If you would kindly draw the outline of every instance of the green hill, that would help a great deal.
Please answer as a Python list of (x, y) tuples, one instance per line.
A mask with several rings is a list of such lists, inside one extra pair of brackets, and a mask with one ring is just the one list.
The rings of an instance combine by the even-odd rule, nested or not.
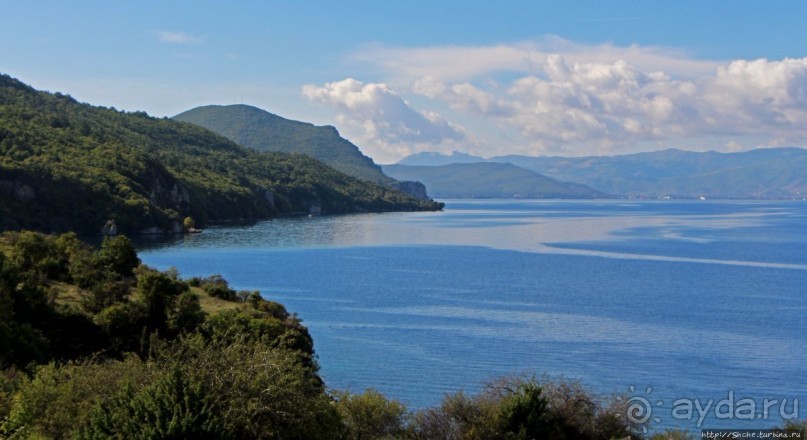
[(0, 75), (0, 230), (25, 228), (46, 231), (73, 231), (96, 235), (108, 220), (115, 220), (119, 231), (130, 233), (154, 233), (177, 229), (182, 218), (191, 215), (201, 227), (211, 222), (249, 222), (282, 214), (306, 212), (318, 206), (324, 213), (441, 209), (440, 204), (415, 199), (402, 193), (348, 176), (304, 155), (254, 152), (200, 127), (167, 119), (153, 118), (142, 112), (129, 113), (79, 103), (69, 96), (38, 91), (9, 76)]
[(529, 170), (509, 164), (491, 163), (463, 163), (438, 166), (423, 166), (389, 165), (384, 166), (384, 171), (395, 178), (417, 180), (424, 183), (433, 196), (447, 198), (604, 198), (608, 195), (581, 184), (557, 181)]
[(305, 154), (315, 158), (336, 169), (351, 176), (381, 184), (389, 184), (394, 181), (382, 172), (381, 167), (375, 164), (372, 159), (362, 154), (358, 147), (340, 136), (337, 130), (331, 126), (316, 126), (312, 124), (287, 119), (258, 108), (246, 105), (211, 105), (194, 108), (173, 117), (174, 119), (199, 125), (224, 136), (240, 145), (259, 151), (270, 151)]

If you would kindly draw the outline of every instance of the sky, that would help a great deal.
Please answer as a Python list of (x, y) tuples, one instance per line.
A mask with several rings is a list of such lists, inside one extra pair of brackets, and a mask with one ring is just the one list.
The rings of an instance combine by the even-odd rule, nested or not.
[(728, 152), (775, 146), (807, 146), (807, 1), (443, 1), (178, 1), (0, 1), (0, 71), (42, 90), (66, 92), (82, 102), (169, 117), (199, 105), (246, 103), (291, 119), (333, 126), (379, 163), (392, 163), (411, 153), (461, 151), (486, 157), (505, 154), (578, 156), (623, 154), (671, 148)]

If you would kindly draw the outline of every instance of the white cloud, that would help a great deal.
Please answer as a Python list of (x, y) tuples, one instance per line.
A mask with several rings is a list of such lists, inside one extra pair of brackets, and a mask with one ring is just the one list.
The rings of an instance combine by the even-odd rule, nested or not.
[(308, 85), (303, 87), (303, 95), (310, 100), (330, 105), (337, 110), (337, 121), (340, 127), (346, 131), (346, 135), (355, 141), (373, 157), (381, 162), (393, 160), (414, 152), (428, 150), (449, 151), (458, 148), (459, 143), (469, 141), (464, 129), (451, 123), (435, 112), (419, 111), (414, 109), (397, 93), (383, 83), (365, 83), (349, 78), (341, 81), (327, 83), (322, 86)]
[(549, 36), (539, 40), (483, 46), (434, 46), (406, 48), (374, 44), (364, 46), (350, 55), (353, 60), (365, 63), (390, 75), (390, 79), (395, 85), (408, 84), (424, 76), (431, 76), (444, 81), (462, 81), (502, 72), (538, 73), (547, 71), (547, 58), (552, 55), (561, 55), (569, 64), (580, 63), (596, 63), (609, 64), (622, 60), (644, 71), (661, 71), (679, 76), (697, 76), (711, 72), (721, 63), (716, 61), (695, 59), (685, 52), (671, 48), (633, 45), (627, 46), (617, 46), (609, 43), (596, 45), (577, 44), (556, 36)]
[(758, 133), (762, 130), (782, 134), (797, 134), (804, 135), (807, 130), (807, 58), (772, 61), (761, 59), (751, 61), (739, 60), (720, 67), (714, 76), (704, 80), (703, 93), (703, 102), (715, 111), (711, 116), (715, 128), (729, 128), (732, 133)]
[[(451, 46), (399, 48), (370, 44), (351, 54), (352, 59), (370, 64), (385, 82), (365, 84), (351, 79), (319, 87), (307, 86), (303, 91), (309, 99), (337, 107), (340, 122), (368, 145), (376, 145), (388, 158), (426, 149), (447, 152), (457, 149), (475, 152), (576, 155), (624, 153), (673, 146), (683, 148), (729, 150), (759, 146), (786, 145), (804, 146), (807, 138), (807, 58), (776, 60), (698, 60), (683, 51), (661, 47), (576, 44), (553, 36), (542, 40), (483, 46)], [(440, 109), (441, 115), (431, 115), (411, 106), (402, 96), (409, 96), (418, 104)], [(447, 121), (462, 121), (467, 130)]]
[(437, 98), (445, 100), (453, 108), (459, 110), (468, 110), (487, 115), (504, 116), (510, 112), (509, 106), (502, 100), (498, 98), (492, 93), (483, 90), (468, 82), (464, 82), (451, 85), (445, 84), (430, 75), (413, 82), (412, 92), (431, 98)]
[(522, 142), (533, 153), (611, 153), (631, 150), (646, 142), (675, 141), (684, 143), (693, 138), (713, 136), (744, 136), (765, 137), (794, 145), (802, 144), (807, 136), (807, 59), (735, 61), (717, 67), (710, 75), (689, 79), (677, 79), (663, 72), (646, 72), (622, 60), (611, 63), (569, 63), (560, 55), (549, 55), (545, 61), (543, 70), (534, 75), (523, 76), (513, 81), (505, 89), (494, 87), (484, 90), (468, 82), (445, 83), (432, 76), (423, 77), (412, 84), (411, 91), (444, 102), (454, 110), (495, 120), (500, 126), (517, 128), (523, 137)]
[(182, 32), (160, 31), (154, 31), (155, 36), (157, 37), (158, 41), (165, 43), (180, 44), (200, 44), (204, 42), (202, 38), (187, 34)]

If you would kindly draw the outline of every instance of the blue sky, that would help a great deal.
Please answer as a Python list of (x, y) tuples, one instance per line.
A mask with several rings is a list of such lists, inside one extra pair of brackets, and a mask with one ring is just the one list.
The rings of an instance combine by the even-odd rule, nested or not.
[(81, 101), (167, 117), (198, 105), (248, 103), (293, 119), (333, 125), (380, 163), (390, 162), (412, 152), (461, 150), (485, 156), (510, 153), (567, 155), (618, 154), (672, 147), (696, 150), (736, 151), (760, 147), (807, 144), (807, 2), (698, 1), (462, 2), (407, 1), (281, 2), (142, 1), (132, 2), (1, 0), (0, 9), (0, 70), (44, 90), (67, 92)]

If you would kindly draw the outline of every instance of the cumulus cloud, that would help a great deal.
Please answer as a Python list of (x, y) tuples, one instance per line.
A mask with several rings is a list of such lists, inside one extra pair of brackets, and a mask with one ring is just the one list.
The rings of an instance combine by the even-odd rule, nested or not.
[(337, 121), (346, 134), (369, 151), (374, 158), (381, 161), (393, 160), (418, 151), (451, 149), (468, 140), (464, 129), (449, 122), (439, 114), (434, 112), (416, 110), (397, 93), (384, 83), (366, 83), (349, 78), (341, 81), (327, 83), (322, 86), (310, 85), (303, 86), (303, 95), (310, 100), (330, 105), (337, 110)]
[[(378, 146), (386, 157), (395, 158), (414, 151), (428, 150), (449, 152), (456, 148), (485, 156), (485, 152), (539, 154), (612, 154), (671, 147), (732, 151), (756, 146), (805, 145), (807, 134), (807, 58), (775, 60), (699, 60), (680, 50), (661, 47), (577, 44), (554, 36), (542, 40), (483, 46), (449, 46), (402, 48), (368, 44), (352, 54), (352, 59), (372, 65), (385, 82), (364, 84), (351, 79), (303, 89), (310, 100), (329, 104), (338, 110), (338, 120), (363, 142)], [(408, 96), (421, 105), (440, 109), (441, 114), (426, 112), (414, 107), (402, 97)], [(467, 130), (448, 121), (462, 121)]]
[(728, 127), (732, 132), (747, 133), (756, 133), (762, 130), (783, 133), (798, 133), (802, 135), (807, 131), (805, 124), (807, 120), (807, 58), (772, 61), (761, 59), (751, 61), (739, 60), (720, 67), (714, 76), (703, 80), (703, 102), (715, 111), (710, 115), (711, 121), (716, 127)]
[(203, 39), (192, 35), (181, 32), (161, 31), (153, 31), (158, 41), (165, 43), (178, 44), (199, 44), (203, 43)]
[(695, 78), (678, 78), (661, 71), (645, 71), (623, 60), (607, 63), (596, 62), (570, 63), (561, 55), (547, 55), (539, 72), (517, 78), (504, 88), (481, 89), (469, 82), (446, 83), (433, 76), (426, 76), (412, 83), (411, 91), (444, 102), (456, 111), (474, 114), (497, 121), (500, 125), (517, 128), (534, 153), (545, 152), (572, 153), (576, 147), (584, 146), (591, 152), (627, 151), (643, 142), (681, 140), (707, 136), (749, 136), (775, 138), (779, 142), (801, 143), (807, 134), (807, 59), (735, 61), (718, 66), (710, 74)]

